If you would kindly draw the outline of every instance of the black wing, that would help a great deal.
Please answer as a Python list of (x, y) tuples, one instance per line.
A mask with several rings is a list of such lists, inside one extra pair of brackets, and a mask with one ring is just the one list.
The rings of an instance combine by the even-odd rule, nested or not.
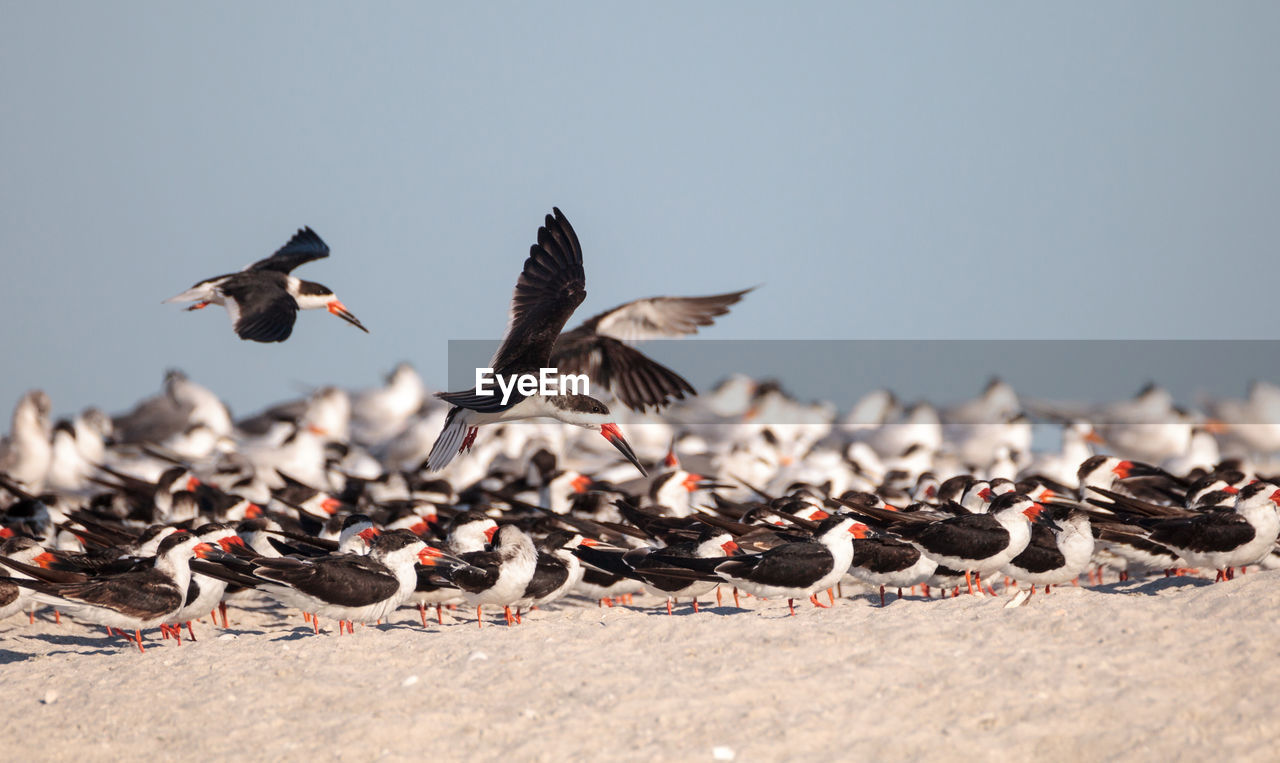
[(309, 226), (298, 230), (286, 244), (270, 256), (252, 264), (245, 270), (250, 271), (272, 271), (287, 274), (297, 267), (308, 262), (329, 256), (329, 247)]
[(157, 574), (141, 573), (137, 575), (129, 574), (111, 578), (104, 578), (60, 587), (55, 593), (63, 598), (108, 608), (131, 617), (149, 619), (180, 609), (184, 601), (184, 595), (172, 582)]
[(449, 578), (459, 588), (465, 591), (476, 593), (486, 590), (495, 584), (500, 574), (501, 554), (495, 551), (479, 551), (463, 554), (458, 558), (467, 563), (449, 572)]
[(234, 301), (234, 307), (227, 305), (234, 321), (234, 329), (241, 339), (263, 342), (280, 342), (289, 338), (296, 320), (298, 309), (296, 301), (284, 288), (284, 276), (245, 278), (237, 274), (220, 287), (220, 291), (228, 298)]
[(674, 400), (697, 394), (695, 388), (684, 378), (617, 339), (590, 333), (580, 333), (582, 328), (560, 335), (554, 346), (549, 365), (556, 368), (560, 374), (586, 374), (593, 387), (602, 387), (609, 390), (626, 406), (638, 412), (644, 412), (647, 407), (660, 409)]
[[(489, 365), (499, 374), (535, 373), (547, 365), (556, 339), (568, 319), (585, 298), (585, 277), (580, 246), (574, 230), (558, 208), (553, 208), (554, 216), (547, 214), (544, 226), (538, 229), (538, 243), (532, 246), (514, 291), (506, 337)], [(479, 395), (474, 388), (465, 391), (437, 393), (437, 397), (453, 405), (482, 412), (504, 411), (522, 401), (524, 396), (513, 390), (504, 406), (495, 382), (492, 395)]]
[(347, 607), (361, 607), (383, 601), (395, 594), (399, 586), (398, 581), (385, 567), (365, 557), (352, 555), (330, 557), (311, 563), (288, 558), (263, 558), (258, 561), (263, 565), (254, 572), (260, 577), (290, 585), (302, 592), (331, 604)]
[(1246, 519), (1232, 512), (1213, 512), (1187, 519), (1177, 519), (1161, 522), (1154, 527), (1149, 537), (1152, 541), (1181, 549), (1199, 553), (1230, 551), (1254, 539), (1255, 530)]
[(990, 515), (978, 514), (957, 517), (925, 525), (898, 528), (906, 538), (908, 534), (928, 552), (944, 555), (980, 560), (996, 555), (1007, 548), (1010, 540), (1008, 532)]
[(881, 574), (897, 572), (907, 569), (919, 561), (920, 551), (915, 547), (905, 543), (885, 538), (854, 538), (853, 543), (855, 565), (872, 573)]
[(533, 576), (527, 585), (524, 595), (529, 598), (540, 598), (549, 594), (564, 584), (568, 577), (568, 568), (565, 562), (553, 556), (540, 554), (538, 558)]
[(514, 290), (507, 334), (492, 363), (496, 371), (503, 373), (535, 372), (546, 365), (556, 338), (569, 318), (586, 297), (581, 247), (573, 228), (558, 208), (553, 208), (553, 215), (547, 215), (537, 234), (538, 243), (532, 246)]
[(1032, 573), (1042, 573), (1061, 568), (1065, 565), (1066, 561), (1051, 530), (1039, 524), (1033, 524), (1032, 529), (1032, 535), (1029, 544), (1018, 556), (1011, 560), (1010, 565)]
[(717, 572), (723, 572), (733, 576), (749, 579), (756, 584), (780, 587), (804, 587), (831, 571), (835, 559), (825, 545), (813, 542), (783, 544), (757, 556), (725, 561), (716, 567)]

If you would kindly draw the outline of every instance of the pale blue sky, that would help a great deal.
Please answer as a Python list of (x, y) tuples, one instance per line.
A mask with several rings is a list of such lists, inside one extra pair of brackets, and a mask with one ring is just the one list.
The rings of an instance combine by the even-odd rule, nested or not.
[[(7, 410), (25, 388), (44, 387), (61, 413), (94, 403), (114, 412), (159, 388), (164, 369), (177, 366), (226, 397), (238, 414), (296, 393), (299, 384), (370, 385), (399, 360), (411, 360), (432, 385), (444, 384), (447, 339), (497, 337), (504, 327), (511, 289), (542, 215), (558, 204), (574, 224), (584, 244), (589, 295), (580, 318), (631, 298), (667, 293), (699, 294), (765, 284), (706, 335), (715, 338), (1268, 338), (1274, 336), (1280, 109), (1276, 96), (1280, 5), (1273, 3), (602, 3), (5, 3), (0, 33), (0, 250), (5, 276), (0, 282), (0, 405)], [(287, 344), (261, 345), (237, 340), (220, 309), (190, 314), (160, 302), (206, 276), (233, 270), (271, 252), (302, 225), (312, 225), (334, 252), (297, 273), (330, 286), (373, 333), (367, 336), (329, 315), (305, 313)]]

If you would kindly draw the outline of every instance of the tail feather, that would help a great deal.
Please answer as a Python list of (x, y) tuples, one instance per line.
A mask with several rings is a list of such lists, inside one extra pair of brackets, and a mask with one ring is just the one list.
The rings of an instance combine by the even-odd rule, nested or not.
[(181, 293), (163, 301), (163, 303), (190, 302), (210, 301), (216, 296), (216, 292), (211, 283), (207, 282), (203, 282)]
[(428, 471), (439, 471), (448, 465), (457, 453), (464, 437), (467, 427), (463, 419), (459, 414), (462, 409), (454, 407), (449, 413), (443, 428), (434, 445), (427, 459), (426, 466)]

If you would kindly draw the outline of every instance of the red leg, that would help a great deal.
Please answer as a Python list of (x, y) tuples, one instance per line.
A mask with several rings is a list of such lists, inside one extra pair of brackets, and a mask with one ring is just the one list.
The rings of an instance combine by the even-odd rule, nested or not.
[(825, 605), (821, 604), (817, 598), (817, 594), (815, 593), (810, 595), (809, 599), (812, 604), (817, 607), (824, 608), (828, 608), (829, 605)]
[(191, 621), (187, 621), (186, 624), (191, 641), (196, 641), (192, 627)]
[(721, 589), (717, 584), (716, 591), (717, 603), (717, 607), (722, 606)]
[(420, 602), (419, 604), (420, 616), (423, 628), (427, 627), (426, 617), (426, 613), (425, 604)]
[(310, 618), (313, 625), (313, 630), (314, 634), (318, 635), (318, 618), (311, 614)]
[(482, 628), (482, 605), (477, 605), (477, 620), (478, 628)]
[(517, 625), (522, 625), (522, 617), (521, 608), (517, 607), (515, 611), (515, 621)]
[(54, 610), (55, 614), (55, 623), (59, 625), (61, 624), (60, 613), (57, 609)]
[(672, 600), (669, 596), (666, 603), (668, 614), (669, 616), (673, 616), (672, 606), (673, 608)]
[(695, 613), (699, 613), (699, 605), (697, 597), (693, 597), (693, 609)]
[(436, 604), (438, 625), (443, 625), (442, 616), (442, 609), (440, 604)]
[(224, 601), (219, 603), (218, 607), (220, 613), (222, 617), (222, 624), (224, 628), (229, 626), (229, 623), (227, 619), (227, 605)]
[(885, 607), (885, 586), (881, 584), (880, 589), (880, 603), (881, 607)]
[(145, 648), (143, 647), (141, 635), (139, 630), (135, 629), (135, 639), (140, 652), (145, 653)]
[(790, 610), (790, 612), (791, 616), (795, 616), (793, 601), (792, 599), (788, 599), (788, 603)]
[(968, 592), (971, 596), (973, 593), (973, 584), (970, 572), (965, 570), (965, 575), (966, 583), (968, 588)]
[(831, 588), (827, 588), (827, 593), (830, 605), (834, 605), (834, 598), (835, 598), (833, 590)]
[(736, 586), (733, 589), (733, 593), (735, 605), (735, 608), (740, 608), (739, 597), (739, 592)]

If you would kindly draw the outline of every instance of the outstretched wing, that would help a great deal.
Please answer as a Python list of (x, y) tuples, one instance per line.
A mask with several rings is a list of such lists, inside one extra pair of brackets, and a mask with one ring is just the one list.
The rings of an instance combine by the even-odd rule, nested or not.
[(699, 297), (657, 297), (635, 300), (593, 316), (570, 333), (576, 333), (584, 331), (630, 342), (656, 338), (672, 338), (696, 333), (699, 327), (711, 325), (716, 317), (727, 313), (730, 306), (739, 302), (754, 287), (740, 291)]
[(252, 264), (245, 269), (249, 271), (273, 271), (287, 274), (297, 267), (308, 262), (329, 256), (329, 247), (309, 226), (298, 230), (286, 244), (270, 256)]
[(554, 346), (551, 361), (560, 373), (587, 374), (593, 384), (606, 388), (631, 409), (643, 412), (649, 407), (659, 409), (686, 395), (696, 395), (696, 389), (684, 378), (629, 346), (626, 342), (662, 337), (676, 337), (696, 333), (698, 327), (712, 324), (715, 317), (724, 314), (751, 289), (736, 292), (699, 297), (659, 297), (635, 300), (592, 317), (576, 328), (561, 335)]
[(546, 216), (544, 225), (538, 229), (537, 243), (532, 246), (514, 290), (507, 333), (492, 362), (492, 366), (497, 372), (506, 374), (534, 372), (546, 364), (555, 341), (568, 319), (585, 298), (586, 292), (581, 248), (573, 228), (558, 208), (553, 208), (553, 214)]
[(608, 389), (624, 404), (635, 411), (642, 412), (648, 407), (659, 409), (676, 399), (683, 399), (686, 394), (696, 395), (696, 391), (690, 383), (678, 374), (617, 339), (596, 335), (579, 335), (576, 331), (563, 334), (555, 344), (550, 363), (560, 374), (586, 374), (593, 386)]

